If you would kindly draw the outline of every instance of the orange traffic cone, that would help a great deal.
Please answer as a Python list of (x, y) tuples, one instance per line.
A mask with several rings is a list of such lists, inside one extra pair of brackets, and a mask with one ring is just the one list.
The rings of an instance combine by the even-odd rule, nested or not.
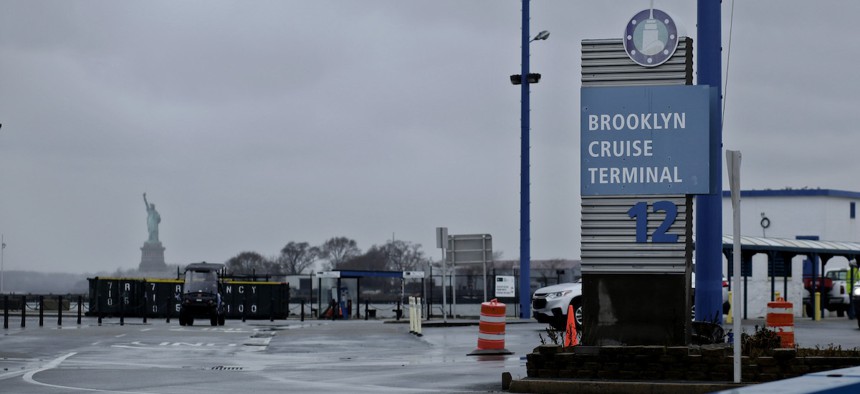
[(574, 309), (571, 304), (568, 309), (564, 346), (567, 347), (574, 346), (578, 345), (577, 333), (575, 319)]

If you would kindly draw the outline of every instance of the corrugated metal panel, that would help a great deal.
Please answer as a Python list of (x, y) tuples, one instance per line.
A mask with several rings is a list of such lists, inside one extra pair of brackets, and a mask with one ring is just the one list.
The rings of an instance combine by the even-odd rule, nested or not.
[[(692, 243), (687, 241), (692, 239), (692, 196), (673, 195), (669, 196), (652, 196), (582, 197), (582, 274), (605, 273), (615, 274), (648, 273), (686, 273), (687, 262), (692, 259)], [(656, 201), (671, 201), (678, 209), (677, 216), (666, 233), (677, 235), (679, 239), (674, 243), (652, 243), (649, 235), (648, 243), (636, 243), (636, 220), (627, 213), (638, 202), (646, 202), (650, 208)], [(648, 211), (647, 220), (648, 235), (652, 234), (663, 222), (666, 217), (665, 213)]]
[(627, 56), (621, 39), (590, 39), (582, 41), (582, 87), (609, 86), (640, 86), (663, 85), (692, 85), (693, 79), (693, 40), (688, 37), (680, 37), (676, 53), (666, 62), (659, 66), (651, 68), (643, 67), (635, 63)]
[[(827, 254), (843, 256), (849, 256), (860, 255), (860, 243), (841, 241), (826, 241), (804, 240), (777, 238), (769, 238), (746, 236), (741, 236), (741, 246), (742, 250), (749, 250), (765, 252), (769, 250), (787, 252), (793, 252), (799, 254), (812, 253)], [(722, 235), (723, 249), (731, 249), (733, 245), (733, 239), (731, 235)]]
[[(685, 273), (692, 259), (692, 197), (680, 195), (666, 196), (618, 196), (582, 197), (582, 274), (659, 273)], [(625, 53), (621, 39), (590, 39), (582, 41), (582, 87), (679, 85), (693, 85), (693, 40), (688, 37), (681, 37), (675, 54), (664, 64), (651, 68), (643, 67), (633, 62)], [(673, 201), (678, 208), (677, 218), (667, 233), (679, 235), (676, 243), (636, 243), (636, 221), (628, 215), (628, 211), (636, 202), (645, 201), (650, 205), (659, 200)], [(666, 214), (649, 212), (647, 222), (648, 234), (652, 234), (655, 229), (662, 224)]]

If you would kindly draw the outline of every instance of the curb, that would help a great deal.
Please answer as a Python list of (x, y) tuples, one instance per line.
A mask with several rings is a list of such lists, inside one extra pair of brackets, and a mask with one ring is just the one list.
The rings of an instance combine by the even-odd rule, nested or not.
[(682, 394), (709, 393), (733, 389), (747, 386), (747, 384), (738, 384), (727, 382), (663, 382), (641, 381), (607, 381), (560, 379), (544, 379), (526, 378), (510, 381), (510, 393), (564, 393), (591, 394), (621, 393), (640, 394)]

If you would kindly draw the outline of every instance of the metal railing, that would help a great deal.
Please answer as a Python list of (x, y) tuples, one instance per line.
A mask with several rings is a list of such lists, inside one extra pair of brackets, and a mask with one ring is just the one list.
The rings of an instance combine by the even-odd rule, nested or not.
[[(4, 330), (9, 328), (10, 317), (20, 317), (20, 328), (26, 328), (27, 318), (34, 315), (38, 316), (38, 324), (41, 328), (45, 322), (46, 312), (56, 312), (54, 313), (49, 313), (48, 316), (55, 316), (58, 327), (63, 325), (64, 310), (70, 310), (69, 316), (76, 317), (76, 324), (80, 325), (82, 321), (82, 317), (84, 313), (84, 296), (80, 295), (2, 295), (3, 322)], [(75, 307), (72, 309), (73, 299)], [(76, 313), (71, 312), (76, 309)]]

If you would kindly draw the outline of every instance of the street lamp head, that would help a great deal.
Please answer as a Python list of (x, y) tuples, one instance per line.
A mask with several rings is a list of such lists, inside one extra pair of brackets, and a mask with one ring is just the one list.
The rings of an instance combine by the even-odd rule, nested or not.
[(530, 41), (540, 40), (545, 40), (549, 38), (550, 32), (545, 30), (540, 32)]

